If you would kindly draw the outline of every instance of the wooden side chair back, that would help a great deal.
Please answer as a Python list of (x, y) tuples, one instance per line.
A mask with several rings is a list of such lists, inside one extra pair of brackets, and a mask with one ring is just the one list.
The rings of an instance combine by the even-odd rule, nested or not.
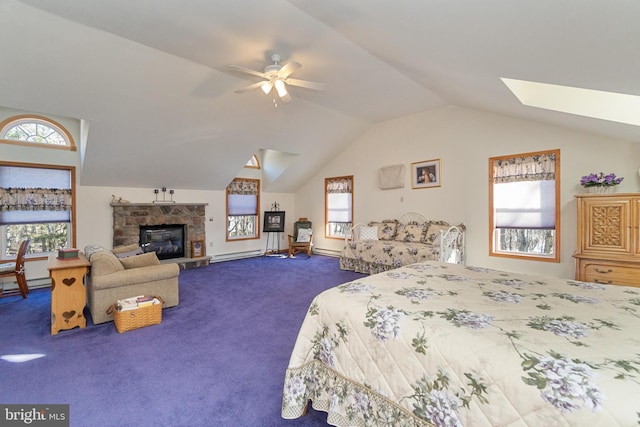
[[(30, 238), (21, 242), (17, 255), (15, 263), (6, 263), (0, 264), (0, 278), (9, 277), (15, 277), (18, 284), (19, 291), (23, 298), (26, 298), (29, 291), (25, 274), (25, 258), (30, 245)], [(2, 289), (0, 286), (0, 296), (2, 293)]]
[(294, 224), (294, 228), (293, 235), (288, 235), (289, 246), (288, 255), (292, 258), (296, 253), (305, 252), (309, 258), (312, 253), (313, 239), (312, 226), (312, 222), (305, 218), (299, 218)]

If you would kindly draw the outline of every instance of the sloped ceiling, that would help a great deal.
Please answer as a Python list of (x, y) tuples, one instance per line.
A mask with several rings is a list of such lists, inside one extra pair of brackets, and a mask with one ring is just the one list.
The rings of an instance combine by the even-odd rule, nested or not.
[[(0, 106), (83, 119), (89, 125), (80, 181), (86, 185), (223, 189), (255, 152), (282, 153), (291, 160), (264, 184), (265, 191), (292, 192), (374, 123), (450, 104), (464, 106), (572, 128), (640, 143), (640, 128), (522, 106), (499, 80), (504, 77), (640, 95), (640, 45), (640, 2), (567, 1), (562, 2), (543, 0), (527, 2), (479, 1), (297, 0), (179, 0), (113, 0), (98, 2), (82, 0), (0, 0), (0, 45), (4, 60), (0, 70)], [(262, 70), (273, 52), (302, 64), (295, 78), (328, 83), (325, 93), (291, 87), (292, 103), (275, 105), (259, 90), (238, 94), (234, 91), (258, 80), (227, 70), (229, 63)]]

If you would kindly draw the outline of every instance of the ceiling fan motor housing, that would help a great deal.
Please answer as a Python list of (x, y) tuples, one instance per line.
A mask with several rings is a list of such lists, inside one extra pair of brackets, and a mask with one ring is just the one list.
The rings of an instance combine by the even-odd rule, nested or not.
[(264, 70), (264, 73), (268, 75), (270, 78), (274, 78), (277, 73), (277, 72), (283, 67), (277, 63), (281, 60), (281, 58), (279, 54), (274, 54), (271, 56), (271, 60), (275, 63), (273, 64), (267, 65)]

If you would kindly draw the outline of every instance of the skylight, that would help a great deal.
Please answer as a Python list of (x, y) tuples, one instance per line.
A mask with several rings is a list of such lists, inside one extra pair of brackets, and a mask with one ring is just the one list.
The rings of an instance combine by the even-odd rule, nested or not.
[(633, 125), (640, 126), (640, 96), (587, 89), (505, 78), (500, 79), (524, 105), (578, 115)]

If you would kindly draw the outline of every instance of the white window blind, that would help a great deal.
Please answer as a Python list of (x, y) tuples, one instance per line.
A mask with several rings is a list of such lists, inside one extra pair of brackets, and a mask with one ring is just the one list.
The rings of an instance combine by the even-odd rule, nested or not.
[(258, 211), (258, 207), (257, 205), (258, 199), (256, 195), (236, 194), (228, 194), (228, 213), (230, 216), (243, 215), (257, 215)]
[(352, 219), (352, 200), (351, 193), (332, 193), (328, 194), (327, 221), (330, 222), (351, 223)]
[(522, 181), (494, 184), (495, 228), (542, 229), (555, 229), (555, 180), (542, 180), (538, 181)]

